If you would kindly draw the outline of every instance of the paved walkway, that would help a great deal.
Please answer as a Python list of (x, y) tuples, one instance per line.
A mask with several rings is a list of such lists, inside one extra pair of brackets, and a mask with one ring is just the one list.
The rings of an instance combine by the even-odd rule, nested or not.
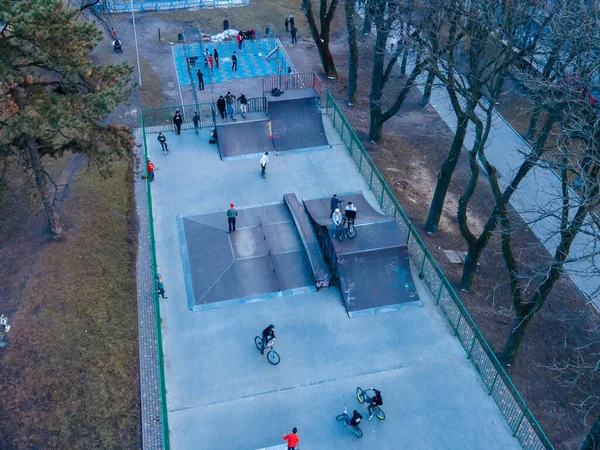
[[(376, 204), (327, 118), (325, 126), (332, 149), (272, 156), (266, 179), (260, 178), (258, 158), (222, 162), (216, 147), (208, 144), (209, 130), (202, 130), (198, 137), (191, 130), (179, 136), (167, 133), (171, 153), (166, 156), (161, 153), (155, 135), (148, 135), (149, 155), (158, 168), (152, 187), (157, 259), (169, 299), (161, 300), (170, 436), (173, 449), (256, 449), (281, 445), (283, 435), (296, 425), (304, 448), (360, 448), (397, 449), (399, 444), (410, 449), (453, 448), (518, 449), (518, 444), (446, 322), (420, 283), (417, 288), (424, 307), (410, 306), (394, 312), (349, 319), (337, 288), (322, 289), (318, 292), (260, 301), (201, 312), (188, 311), (176, 218), (180, 214), (224, 212), (230, 202), (243, 207), (282, 201), (285, 193), (293, 192), (305, 199), (361, 190)], [(345, 408), (358, 409), (366, 416), (366, 408), (355, 400), (355, 387), (379, 387), (383, 392), (386, 421), (365, 421), (360, 441), (334, 417)], [(268, 323), (275, 323), (280, 364), (272, 367), (254, 348), (254, 338)]]

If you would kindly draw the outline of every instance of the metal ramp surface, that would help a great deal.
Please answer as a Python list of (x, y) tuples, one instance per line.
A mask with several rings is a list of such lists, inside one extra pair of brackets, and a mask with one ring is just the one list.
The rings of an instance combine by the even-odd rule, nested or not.
[(245, 120), (238, 114), (236, 120), (228, 119), (225, 121), (221, 121), (220, 116), (217, 120), (216, 127), (218, 139), (218, 143), (221, 159), (224, 160), (257, 157), (265, 152), (274, 150), (273, 141), (271, 135), (271, 122), (265, 113), (250, 113)]
[(351, 317), (394, 310), (408, 304), (422, 305), (416, 292), (410, 268), (406, 240), (395, 220), (376, 211), (360, 193), (340, 195), (344, 202), (351, 201), (357, 206), (358, 212), (356, 222), (357, 238), (340, 241), (333, 238), (333, 230), (330, 217), (330, 198), (304, 200), (304, 204), (311, 219), (326, 260), (329, 265), (332, 276), (337, 279), (348, 314)]

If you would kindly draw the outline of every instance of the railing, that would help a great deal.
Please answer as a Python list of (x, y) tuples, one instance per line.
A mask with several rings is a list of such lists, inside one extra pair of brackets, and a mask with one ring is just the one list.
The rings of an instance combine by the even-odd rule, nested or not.
[(131, 12), (133, 4), (133, 12), (140, 12), (164, 10), (171, 10), (197, 8), (231, 5), (246, 5), (246, 0), (166, 0), (144, 1), (119, 1), (105, 0), (95, 7), (96, 9), (110, 13)]
[(424, 282), (436, 303), (445, 316), (466, 353), (508, 424), (514, 436), (524, 449), (531, 450), (553, 449), (552, 445), (509, 377), (500, 364), (486, 340), (412, 224), (383, 177), (366, 151), (329, 91), (325, 95), (326, 113), (331, 119), (334, 127), (339, 134), (348, 151), (378, 202), (380, 207), (386, 214), (394, 217), (407, 238), (409, 256), (412, 262), (419, 270), (419, 276)]
[[(158, 275), (157, 271), (156, 254), (156, 244), (154, 232), (154, 226), (152, 202), (152, 196), (149, 177), (146, 177), (146, 184), (148, 207), (148, 213), (151, 253), (152, 275), (152, 288), (154, 301), (155, 317), (156, 340), (158, 361), (158, 376), (159, 380), (161, 404), (160, 417), (162, 428), (162, 448), (165, 450), (170, 450), (170, 438), (168, 422), (168, 417), (165, 376), (161, 323), (160, 304), (157, 291), (154, 288), (154, 281)], [(145, 168), (148, 157), (148, 150), (144, 128), (145, 125), (143, 115), (141, 121), (144, 146), (144, 160), (140, 165)]]
[(292, 73), (280, 75), (272, 75), (263, 77), (262, 81), (263, 89), (263, 93), (270, 92), (272, 89), (277, 88), (284, 91), (288, 89), (314, 87), (321, 94), (321, 81), (317, 74), (313, 72), (308, 73)]
[[(144, 133), (148, 134), (151, 133), (174, 131), (175, 127), (173, 122), (173, 118), (177, 110), (181, 113), (183, 119), (182, 130), (195, 128), (192, 120), (193, 114), (197, 111), (200, 117), (199, 128), (215, 127), (216, 104), (209, 102), (195, 104), (177, 105), (153, 108), (146, 108), (141, 110), (141, 114), (143, 122)], [(267, 101), (265, 97), (259, 97), (255, 98), (248, 98), (248, 112), (266, 112)], [(234, 107), (236, 114), (241, 114), (240, 103), (236, 102)]]

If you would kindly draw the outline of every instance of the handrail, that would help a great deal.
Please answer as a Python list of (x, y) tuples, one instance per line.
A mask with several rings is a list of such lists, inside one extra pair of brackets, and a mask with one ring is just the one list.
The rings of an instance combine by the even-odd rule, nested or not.
[(325, 110), (361, 174), (384, 212), (388, 215), (393, 216), (406, 236), (410, 260), (419, 270), (419, 276), (423, 281), (439, 307), (453, 329), (455, 334), (481, 378), (508, 424), (514, 436), (525, 450), (554, 449), (552, 445), (493, 351), (457, 294), (423, 241), (370, 156), (365, 149), (331, 94), (328, 90), (325, 96)]

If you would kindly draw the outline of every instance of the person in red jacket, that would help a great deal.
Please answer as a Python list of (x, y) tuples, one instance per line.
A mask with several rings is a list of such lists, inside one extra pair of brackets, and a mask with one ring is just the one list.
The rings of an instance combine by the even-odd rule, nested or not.
[(292, 431), (292, 433), (287, 434), (282, 438), (287, 441), (288, 450), (295, 450), (295, 449), (299, 442), (299, 438), (297, 434), (297, 429), (295, 426)]
[(147, 165), (147, 169), (149, 176), (151, 182), (154, 181), (155, 176), (154, 172), (155, 168), (155, 166), (148, 158)]

